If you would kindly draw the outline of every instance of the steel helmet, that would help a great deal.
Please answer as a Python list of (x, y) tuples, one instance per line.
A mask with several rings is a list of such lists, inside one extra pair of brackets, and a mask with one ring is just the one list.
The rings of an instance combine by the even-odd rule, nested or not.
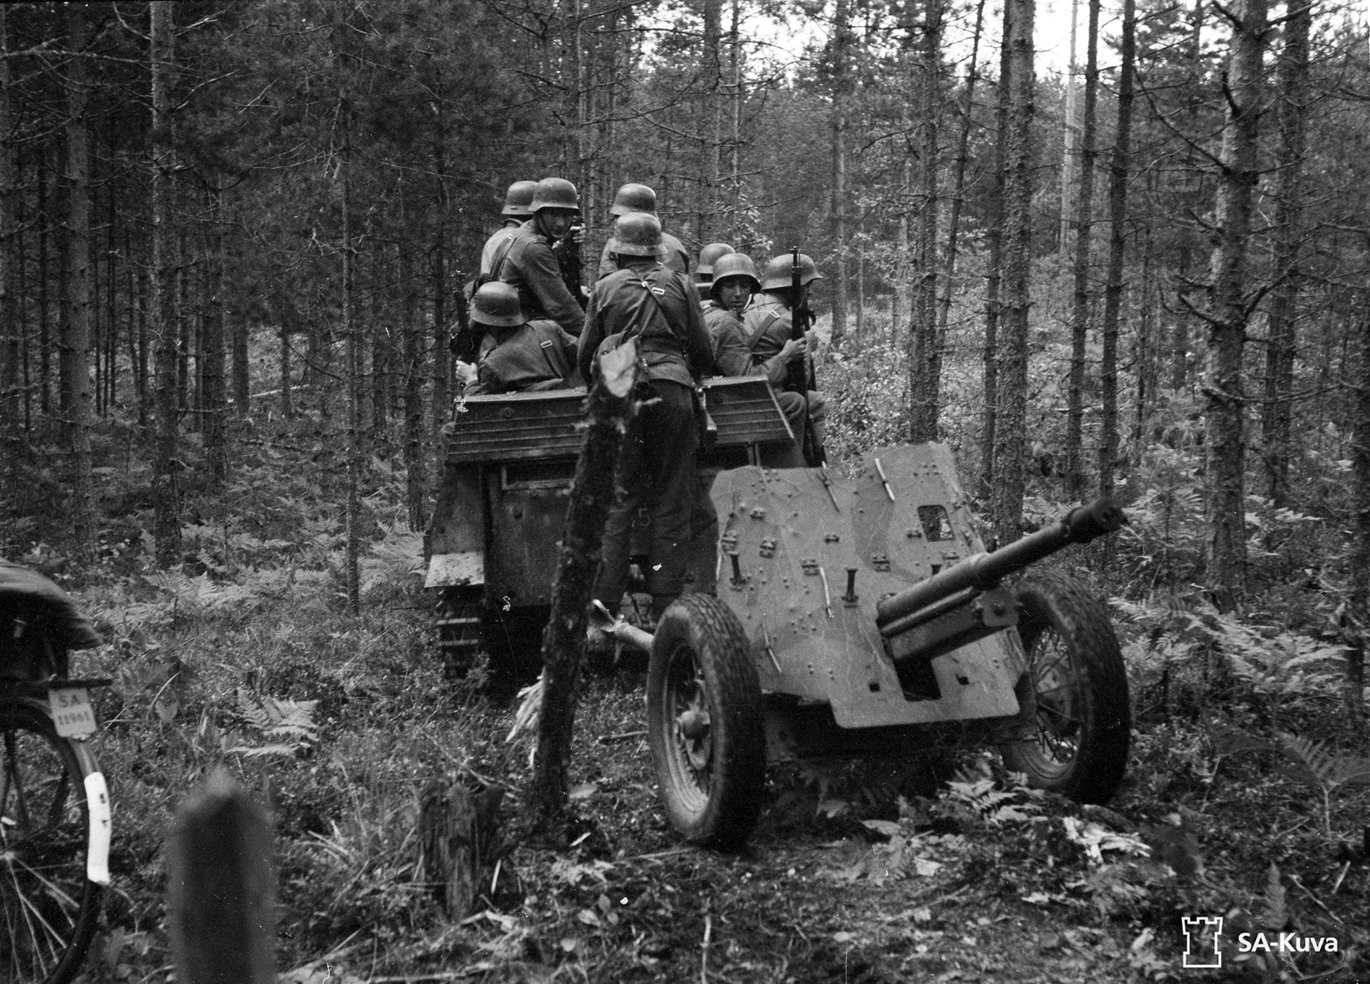
[(665, 251), (662, 245), (662, 232), (660, 223), (655, 215), (642, 212), (633, 212), (619, 217), (615, 222), (613, 234), (608, 243), (608, 252), (620, 255), (661, 257)]
[(490, 282), (479, 287), (473, 298), (469, 316), (471, 322), (487, 326), (502, 327), (512, 327), (524, 324), (526, 320), (522, 313), (518, 292), (512, 285), (501, 282)]
[[(772, 258), (766, 265), (761, 286), (763, 290), (772, 290), (790, 287), (792, 283), (793, 253), (783, 253)], [(817, 271), (814, 261), (807, 255), (801, 253), (799, 257), (801, 286), (807, 284), (816, 279), (824, 279)]]
[(537, 182), (526, 180), (513, 182), (508, 188), (501, 216), (517, 218), (526, 218), (532, 215), (531, 204), (538, 186)]
[(574, 184), (562, 178), (548, 177), (538, 181), (530, 207), (532, 214), (547, 208), (554, 208), (578, 211), (580, 206), (577, 190)]
[(711, 295), (724, 279), (730, 277), (745, 277), (751, 281), (752, 291), (755, 292), (761, 289), (761, 283), (757, 276), (755, 266), (751, 258), (745, 254), (736, 252), (731, 252), (718, 258), (713, 265), (713, 280), (711, 286)]
[(643, 213), (656, 214), (656, 195), (653, 189), (643, 184), (629, 183), (621, 186), (617, 191), (610, 211), (612, 215), (617, 216), (633, 213)]
[(696, 269), (696, 279), (701, 282), (706, 282), (713, 278), (713, 268), (716, 262), (720, 257), (735, 252), (733, 246), (723, 243), (711, 243), (701, 248)]

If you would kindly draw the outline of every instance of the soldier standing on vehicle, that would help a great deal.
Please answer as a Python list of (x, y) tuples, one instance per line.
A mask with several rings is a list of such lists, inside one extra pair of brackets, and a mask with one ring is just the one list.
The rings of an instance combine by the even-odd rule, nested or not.
[[(718, 258), (712, 266), (711, 301), (705, 312), (705, 322), (711, 338), (715, 363), (721, 375), (732, 377), (752, 375), (765, 376), (774, 390), (778, 404), (798, 442), (802, 442), (808, 404), (804, 396), (784, 390), (788, 367), (793, 361), (802, 360), (807, 349), (806, 342), (787, 338), (778, 353), (761, 362), (755, 362), (741, 320), (754, 294), (761, 286), (753, 261), (743, 253), (731, 253)], [(804, 462), (800, 445), (796, 444), (794, 458), (781, 463), (777, 467), (802, 467)]]
[(481, 282), (490, 279), (497, 256), (506, 243), (511, 243), (523, 223), (533, 215), (531, 206), (538, 182), (522, 180), (511, 184), (507, 190), (502, 213), (504, 220), (503, 226), (488, 238), (482, 250), (479, 272)]
[(546, 319), (527, 321), (523, 316), (517, 290), (505, 283), (487, 283), (478, 289), (472, 302), (470, 320), (477, 330), (485, 332), (479, 343), (479, 354), (474, 383), (465, 390), (467, 395), (560, 389), (581, 384), (576, 367), (577, 341), (553, 321)]
[[(656, 195), (653, 189), (643, 184), (629, 183), (621, 186), (616, 193), (610, 212), (613, 219), (630, 214), (643, 213), (656, 217)], [(664, 250), (661, 263), (668, 269), (688, 276), (690, 266), (689, 254), (683, 245), (675, 236), (662, 232), (662, 243)], [(620, 268), (615, 260), (607, 242), (598, 267), (598, 277), (602, 278)]]
[(571, 336), (579, 336), (584, 318), (584, 311), (564, 282), (553, 244), (567, 235), (579, 214), (578, 192), (571, 182), (555, 177), (539, 180), (530, 206), (533, 216), (520, 226), (503, 260), (492, 272), (493, 278), (511, 285), (517, 290), (524, 314), (530, 321), (542, 318), (553, 320)]
[(695, 279), (700, 295), (702, 305), (707, 315), (713, 302), (710, 295), (710, 285), (713, 279), (713, 265), (721, 256), (736, 252), (731, 245), (722, 243), (711, 243), (702, 247), (695, 269)]
[(697, 436), (692, 391), (698, 378), (714, 367), (696, 289), (684, 274), (663, 267), (661, 226), (654, 215), (637, 211), (618, 218), (608, 247), (617, 269), (593, 286), (580, 341), (579, 364), (582, 375), (591, 381), (600, 345), (610, 335), (637, 339), (653, 399), (642, 404), (622, 456), (618, 495), (605, 526), (602, 561), (593, 589), (593, 597), (616, 614), (627, 586), (632, 520), (642, 504), (650, 515), (650, 542), (646, 581), (657, 615), (682, 592), (689, 567), (692, 526), (699, 486), (695, 459)]
[(808, 423), (813, 443), (819, 448), (823, 447), (826, 413), (824, 397), (817, 392), (809, 352), (814, 336), (811, 330), (796, 340), (792, 338), (793, 315), (796, 310), (807, 313), (811, 283), (822, 278), (810, 256), (800, 254), (798, 276), (800, 283), (797, 294), (793, 285), (795, 277), (793, 254), (784, 253), (772, 258), (767, 264), (761, 282), (761, 293), (754, 296), (742, 319), (742, 330), (754, 366), (770, 366), (792, 344), (781, 363), (787, 366), (786, 377), (782, 382), (788, 391), (801, 392), (788, 378), (788, 362), (803, 358), (805, 384), (801, 391), (807, 402)]

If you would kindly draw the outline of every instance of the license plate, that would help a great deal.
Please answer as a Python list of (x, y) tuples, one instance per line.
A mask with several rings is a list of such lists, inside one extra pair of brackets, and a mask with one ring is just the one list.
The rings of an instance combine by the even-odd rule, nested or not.
[(90, 701), (87, 688), (82, 687), (54, 688), (49, 691), (51, 713), (59, 736), (64, 737), (79, 737), (93, 733), (97, 729), (93, 707)]

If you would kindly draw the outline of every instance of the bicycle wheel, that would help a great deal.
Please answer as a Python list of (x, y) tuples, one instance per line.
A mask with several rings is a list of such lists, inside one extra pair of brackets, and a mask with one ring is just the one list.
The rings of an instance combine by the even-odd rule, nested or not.
[(0, 951), (0, 984), (65, 984), (76, 975), (96, 927), (100, 887), (88, 878), (87, 857), (90, 845), (91, 813), (87, 805), (87, 776), (99, 777), (94, 757), (82, 744), (59, 737), (49, 716), (40, 707), (26, 703), (0, 705), (0, 933), (9, 940), (8, 953)]

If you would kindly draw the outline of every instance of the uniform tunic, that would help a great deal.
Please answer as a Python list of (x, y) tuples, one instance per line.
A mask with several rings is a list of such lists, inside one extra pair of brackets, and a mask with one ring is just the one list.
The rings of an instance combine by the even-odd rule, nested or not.
[(505, 225), (491, 235), (487, 240), (482, 250), (480, 262), (479, 274), (483, 277), (488, 277), (492, 273), (495, 259), (504, 247), (506, 243), (510, 243), (517, 234), (521, 224), (516, 221), (506, 221)]
[[(777, 402), (797, 440), (802, 440), (807, 401), (802, 395), (783, 391), (788, 364), (780, 358), (778, 352), (764, 363), (756, 364), (748, 346), (742, 323), (731, 310), (716, 305), (705, 314), (706, 325), (711, 337), (715, 364), (721, 375), (731, 377), (765, 375), (775, 393)], [(802, 452), (796, 446), (794, 458), (777, 464), (777, 467), (799, 467), (803, 465)]]
[(493, 272), (497, 279), (516, 287), (524, 314), (530, 321), (541, 318), (553, 320), (570, 335), (579, 336), (585, 314), (562, 279), (558, 262), (552, 248), (551, 240), (537, 231), (534, 220), (529, 219), (519, 227), (500, 269)]
[(512, 328), (489, 328), (480, 345), (477, 383), (467, 389), (467, 394), (513, 392), (534, 388), (547, 389), (578, 385), (580, 381), (575, 365), (577, 350), (577, 341), (553, 321), (540, 319)]
[(697, 438), (691, 391), (696, 377), (714, 369), (710, 343), (694, 285), (682, 275), (657, 264), (647, 270), (623, 269), (600, 280), (592, 289), (580, 342), (579, 364), (583, 375), (590, 381), (595, 351), (606, 336), (620, 332), (638, 333), (648, 382), (658, 399), (642, 404), (622, 452), (619, 489), (605, 527), (601, 563), (592, 594), (612, 611), (617, 611), (627, 586), (632, 523), (640, 505), (645, 505), (650, 517), (649, 562), (643, 570), (656, 607), (660, 608), (682, 592), (689, 570), (699, 488), (695, 455)]

